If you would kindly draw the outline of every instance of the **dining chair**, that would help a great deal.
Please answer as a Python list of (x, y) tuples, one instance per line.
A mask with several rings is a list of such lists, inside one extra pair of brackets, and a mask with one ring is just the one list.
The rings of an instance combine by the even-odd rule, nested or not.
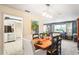
[(39, 38), (44, 38), (44, 33), (39, 33)]
[(52, 44), (48, 50), (47, 49), (47, 54), (50, 55), (61, 55), (61, 38), (56, 38), (58, 37), (52, 39)]
[(23, 46), (24, 54), (27, 55), (46, 55), (46, 50), (38, 49), (36, 51), (36, 49), (33, 42), (31, 41), (33, 40), (28, 39), (24, 39), (23, 42)]
[(58, 54), (61, 55), (61, 43), (62, 39), (59, 39), (58, 42)]
[(39, 38), (39, 34), (34, 34), (32, 35), (33, 39), (38, 38)]
[(53, 39), (55, 40), (52, 40), (52, 44), (47, 51), (47, 55), (57, 55), (58, 53), (58, 49), (57, 42), (58, 44), (57, 39)]
[(34, 55), (46, 55), (46, 50), (40, 49), (36, 49), (33, 42), (32, 41), (32, 46)]

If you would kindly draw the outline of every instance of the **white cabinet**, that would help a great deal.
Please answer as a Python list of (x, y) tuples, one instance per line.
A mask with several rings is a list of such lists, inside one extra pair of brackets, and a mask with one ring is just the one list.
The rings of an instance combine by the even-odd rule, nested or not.
[(3, 53), (4, 52), (3, 54), (8, 54), (6, 55), (11, 54), (22, 54), (23, 50), (22, 43), (22, 39), (23, 33), (22, 35), (23, 31), (23, 25), (22, 20), (24, 19), (16, 17), (7, 15), (5, 15), (4, 22), (4, 45), (3, 43), (4, 46), (3, 51), (4, 49)]
[(8, 55), (13, 54), (11, 55), (18, 54), (22, 54), (23, 52), (22, 44), (22, 40), (21, 39), (17, 39), (15, 42), (11, 42), (7, 43), (4, 44), (4, 54), (6, 55), (7, 54)]
[(15, 41), (16, 40), (16, 36), (15, 33), (4, 33), (4, 42), (8, 42)]

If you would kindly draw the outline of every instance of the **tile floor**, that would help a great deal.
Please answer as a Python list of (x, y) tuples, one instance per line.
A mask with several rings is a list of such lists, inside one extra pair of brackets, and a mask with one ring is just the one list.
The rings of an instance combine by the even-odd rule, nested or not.
[(62, 53), (61, 51), (62, 55), (78, 55), (79, 53), (78, 49), (77, 48), (77, 43), (72, 41), (66, 40), (62, 40), (62, 46), (61, 44), (62, 48)]
[[(79, 55), (79, 52), (77, 48), (77, 43), (69, 40), (62, 40), (62, 44), (61, 45), (62, 49), (61, 53), (63, 54), (61, 55)], [(21, 51), (19, 51), (14, 54), (15, 55), (23, 55), (23, 52)], [(40, 53), (40, 55), (41, 55), (41, 54)]]
[[(77, 48), (77, 42), (72, 41), (68, 40), (62, 40), (61, 49), (62, 49), (61, 54), (64, 55), (79, 55), (79, 52)], [(42, 54), (41, 52), (40, 56)]]

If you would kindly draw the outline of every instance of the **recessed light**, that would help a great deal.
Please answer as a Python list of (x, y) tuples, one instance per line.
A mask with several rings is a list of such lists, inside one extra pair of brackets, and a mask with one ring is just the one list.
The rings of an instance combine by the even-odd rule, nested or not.
[(28, 10), (26, 10), (24, 11), (30, 13), (30, 11)]
[(46, 6), (50, 6), (50, 4), (46, 4)]

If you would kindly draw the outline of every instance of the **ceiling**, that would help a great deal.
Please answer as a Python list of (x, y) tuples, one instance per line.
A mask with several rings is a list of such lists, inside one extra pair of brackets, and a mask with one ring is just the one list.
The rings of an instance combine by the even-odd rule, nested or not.
[[(50, 4), (50, 6), (46, 6), (46, 4), (9, 4), (7, 6), (13, 7), (14, 8), (24, 11), (27, 10), (30, 11), (30, 13), (34, 14), (34, 15), (43, 16), (44, 17), (45, 23), (49, 23), (49, 22), (59, 22), (60, 21), (61, 22), (61, 21), (70, 21), (70, 20), (76, 20), (76, 18), (78, 17), (79, 14), (79, 4)], [(43, 16), (43, 13), (46, 12), (53, 17), (52, 18), (48, 18), (48, 17)], [(60, 20), (58, 21), (58, 20)]]

